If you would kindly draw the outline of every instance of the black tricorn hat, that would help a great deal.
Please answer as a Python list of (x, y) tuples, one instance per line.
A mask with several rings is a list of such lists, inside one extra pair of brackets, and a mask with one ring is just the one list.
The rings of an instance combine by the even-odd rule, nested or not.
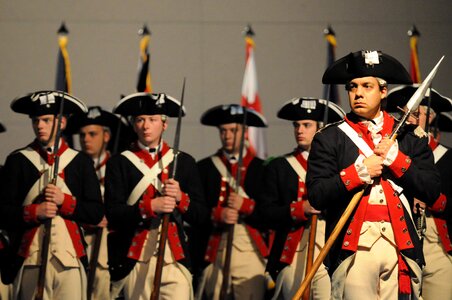
[(278, 111), (277, 116), (278, 118), (293, 121), (306, 120), (323, 121), (324, 119), (325, 107), (326, 109), (328, 103), (328, 123), (336, 122), (342, 120), (345, 115), (345, 112), (339, 106), (332, 102), (326, 101), (328, 100), (306, 97), (300, 98), (294, 98), (284, 104), (282, 108)]
[(90, 125), (98, 125), (106, 127), (113, 131), (118, 127), (120, 120), (118, 116), (102, 109), (101, 107), (97, 106), (92, 106), (88, 108), (88, 112), (83, 114), (74, 114), (68, 119), (68, 123), (65, 132), (70, 134), (74, 134), (78, 132), (82, 127)]
[(52, 91), (46, 90), (44, 91), (39, 91), (31, 93), (13, 100), (10, 106), (13, 111), (15, 112), (29, 115), (30, 117), (51, 114), (55, 115), (59, 113), (61, 101), (64, 97), (63, 114), (67, 115), (75, 113), (86, 113), (88, 109), (82, 101), (67, 93), (60, 91)]
[(353, 52), (344, 57), (341, 58), (329, 66), (323, 75), (322, 80), (323, 84), (345, 84), (355, 78), (367, 77), (369, 76), (383, 78), (387, 83), (394, 84), (411, 84), (412, 82), (409, 74), (403, 65), (399, 61), (392, 57), (379, 51), (362, 51)]
[[(162, 93), (155, 94), (153, 93), (140, 92), (138, 93), (134, 93), (126, 96), (119, 101), (113, 109), (113, 113), (125, 116), (150, 115), (155, 115), (159, 114), (168, 116), (169, 117), (178, 117), (181, 104), (178, 100), (166, 94)], [(182, 116), (185, 116), (185, 108), (182, 106)]]
[(6, 130), (6, 127), (1, 123), (0, 124), (0, 133), (3, 132), (7, 131)]
[(263, 115), (252, 109), (243, 107), (243, 106), (236, 104), (227, 104), (225, 105), (219, 105), (211, 108), (202, 114), (200, 122), (204, 125), (213, 126), (218, 126), (223, 124), (236, 123), (242, 124), (244, 119), (244, 114), (245, 108), (247, 112), (246, 121), (246, 125), (256, 127), (267, 127), (267, 122)]
[(441, 113), (437, 115), (437, 117), (433, 120), (432, 124), (437, 124), (437, 127), (439, 131), (448, 132), (452, 132), (452, 113), (450, 112), (441, 112)]
[[(419, 84), (412, 84), (414, 85), (399, 86), (392, 89), (388, 92), (387, 96), (386, 111), (391, 112), (397, 112), (399, 107), (403, 108), (415, 92), (419, 86)], [(452, 111), (452, 100), (449, 98), (442, 95), (434, 89), (430, 89), (430, 105), (433, 110), (438, 113), (443, 112)], [(428, 98), (424, 97), (420, 104), (422, 105), (428, 106)]]

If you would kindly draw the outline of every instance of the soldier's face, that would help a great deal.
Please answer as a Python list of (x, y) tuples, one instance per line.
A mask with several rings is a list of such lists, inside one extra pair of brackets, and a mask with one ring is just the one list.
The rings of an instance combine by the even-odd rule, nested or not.
[[(35, 116), (31, 118), (32, 122), (32, 125), (36, 138), (43, 146), (52, 147), (54, 143), (57, 130), (57, 119), (54, 115), (50, 114), (49, 115)], [(63, 130), (66, 126), (66, 118), (62, 117), (61, 127)]]
[(379, 115), (380, 111), (380, 107), (381, 99), (385, 98), (387, 93), (387, 88), (380, 88), (377, 79), (374, 77), (364, 77), (360, 78), (356, 78), (350, 81), (348, 85), (348, 89), (349, 103), (352, 111), (359, 116), (368, 119), (373, 119)]
[(139, 141), (144, 145), (148, 147), (156, 147), (160, 143), (160, 139), (163, 133), (166, 129), (168, 125), (162, 119), (162, 115), (139, 115), (134, 118), (133, 123), (134, 130), (138, 136)]
[(427, 118), (427, 106), (422, 106), (417, 107), (419, 108), (415, 112), (411, 114), (410, 114), (407, 121), (411, 124), (414, 124), (419, 126), (424, 129), (426, 128), (426, 123), (431, 124), (434, 118), (434, 114), (432, 110), (430, 112), (430, 116), (431, 117)]
[(313, 138), (317, 130), (317, 122), (313, 120), (302, 120), (300, 121), (295, 121), (293, 122), (294, 134), (295, 139), (297, 143), (298, 147), (306, 151), (310, 150)]
[(81, 128), (79, 132), (80, 141), (81, 147), (83, 152), (87, 153), (90, 157), (95, 158), (99, 157), (105, 149), (110, 139), (110, 133), (106, 130), (100, 125), (88, 125)]
[(242, 135), (243, 127), (241, 124), (235, 123), (230, 123), (228, 124), (223, 124), (219, 126), (219, 132), (223, 150), (227, 152), (228, 153), (236, 153), (239, 151), (240, 147), (240, 140)]

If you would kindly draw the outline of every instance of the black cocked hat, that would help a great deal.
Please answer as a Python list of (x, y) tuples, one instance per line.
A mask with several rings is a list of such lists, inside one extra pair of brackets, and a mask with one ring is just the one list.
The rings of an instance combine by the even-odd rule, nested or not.
[[(178, 117), (181, 104), (178, 100), (164, 93), (152, 93), (140, 92), (138, 93), (134, 93), (126, 96), (119, 101), (113, 109), (113, 113), (125, 116), (152, 115), (165, 115), (169, 117)], [(186, 115), (184, 106), (182, 109), (182, 116)]]
[(237, 104), (227, 104), (215, 106), (209, 109), (203, 113), (200, 120), (203, 125), (214, 126), (219, 126), (223, 124), (227, 124), (234, 123), (242, 124), (244, 119), (244, 113), (246, 108), (247, 113), (246, 118), (246, 125), (254, 127), (267, 127), (267, 122), (263, 116), (255, 110), (241, 106)]
[(322, 80), (323, 84), (345, 84), (355, 78), (367, 77), (369, 76), (383, 78), (388, 84), (411, 84), (412, 82), (409, 74), (403, 65), (397, 60), (395, 58), (380, 51), (362, 51), (353, 52), (339, 59), (329, 66), (323, 75)]
[[(408, 85), (398, 86), (390, 90), (387, 95), (386, 111), (391, 112), (398, 112), (398, 107), (403, 108), (415, 92), (419, 86), (419, 84), (414, 84), (412, 85)], [(443, 112), (447, 112), (452, 110), (452, 99), (449, 98), (442, 95), (436, 90), (431, 88), (430, 91), (430, 106), (436, 113)], [(420, 105), (428, 106), (428, 97), (424, 97)]]
[(345, 113), (339, 106), (332, 102), (322, 99), (305, 97), (301, 98), (294, 98), (284, 104), (282, 108), (278, 111), (277, 116), (278, 118), (292, 121), (307, 120), (312, 120), (320, 122), (324, 120), (325, 109), (328, 102), (328, 123), (336, 122), (342, 120), (345, 115)]
[(27, 94), (27, 95), (19, 97), (13, 100), (10, 106), (13, 111), (18, 113), (30, 115), (30, 117), (51, 114), (55, 115), (59, 113), (62, 99), (64, 99), (63, 110), (63, 115), (68, 115), (76, 113), (86, 113), (88, 109), (86, 105), (79, 99), (67, 93), (60, 91), (47, 91), (39, 91)]

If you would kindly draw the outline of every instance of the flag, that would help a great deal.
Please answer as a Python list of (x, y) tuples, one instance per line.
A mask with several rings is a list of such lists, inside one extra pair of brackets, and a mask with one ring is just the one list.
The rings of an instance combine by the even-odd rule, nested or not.
[[(257, 75), (254, 54), (255, 43), (253, 39), (254, 33), (250, 25), (245, 28), (246, 56), (245, 69), (241, 93), (242, 101), (241, 105), (254, 110), (262, 114), (262, 107), (258, 92)], [(247, 140), (250, 151), (254, 152), (256, 156), (265, 159), (267, 155), (267, 149), (264, 128), (248, 127)]]
[(141, 37), (140, 42), (140, 49), (139, 62), (138, 69), (137, 92), (152, 92), (151, 78), (150, 71), (150, 55), (149, 51), (150, 35), (152, 35), (145, 24), (142, 29), (138, 32)]
[(421, 76), (419, 66), (418, 52), (417, 45), (418, 39), (420, 36), (420, 34), (414, 24), (413, 26), (407, 33), (410, 38), (410, 73), (413, 83), (420, 83), (421, 81)]
[(69, 57), (67, 49), (68, 37), (68, 31), (63, 21), (58, 31), (58, 41), (59, 47), (57, 60), (56, 81), (55, 86), (56, 90), (66, 92), (70, 94), (72, 91), (71, 73)]
[[(325, 37), (327, 41), (327, 68), (336, 60), (335, 56), (336, 46), (336, 40), (335, 33), (329, 24), (328, 27), (323, 31)], [(337, 85), (329, 84), (324, 85), (323, 99), (330, 101), (340, 106), (340, 100)]]

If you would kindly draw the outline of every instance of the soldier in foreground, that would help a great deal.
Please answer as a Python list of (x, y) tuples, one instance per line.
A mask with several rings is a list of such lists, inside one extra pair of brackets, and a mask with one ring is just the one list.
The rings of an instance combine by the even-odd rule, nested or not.
[(392, 117), (381, 109), (381, 100), (387, 96), (387, 83), (411, 83), (408, 73), (396, 59), (380, 51), (358, 51), (345, 56), (334, 63), (325, 71), (322, 82), (332, 84), (345, 84), (348, 94), (351, 111), (340, 124), (329, 126), (317, 133), (314, 138), (308, 163), (307, 182), (308, 198), (312, 206), (319, 210), (327, 209), (326, 239), (330, 235), (334, 226), (356, 193), (365, 187), (363, 196), (329, 252), (329, 270), (332, 275), (332, 299), (341, 299), (416, 299), (420, 297), (421, 268), (424, 264), (421, 243), (412, 220), (413, 198), (425, 199), (429, 206), (438, 198), (440, 189), (440, 177), (433, 163), (433, 155), (428, 147), (426, 138), (416, 134), (412, 126), (404, 126), (395, 141), (389, 138), (396, 123)]

